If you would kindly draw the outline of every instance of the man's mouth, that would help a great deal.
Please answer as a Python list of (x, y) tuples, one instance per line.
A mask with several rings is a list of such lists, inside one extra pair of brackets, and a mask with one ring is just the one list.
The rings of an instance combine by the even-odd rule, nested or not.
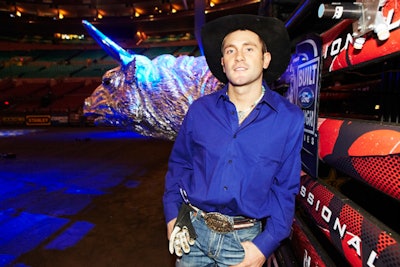
[(234, 71), (243, 71), (247, 70), (247, 68), (242, 66), (238, 66), (234, 68)]

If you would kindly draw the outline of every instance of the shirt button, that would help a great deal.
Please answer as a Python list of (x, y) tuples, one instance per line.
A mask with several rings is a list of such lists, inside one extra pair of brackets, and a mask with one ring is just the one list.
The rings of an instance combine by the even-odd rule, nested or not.
[(228, 160), (228, 163), (231, 164), (232, 162), (232, 160)]
[(223, 191), (225, 191), (229, 190), (228, 189), (227, 185), (226, 187), (225, 185), (223, 189), (225, 190)]

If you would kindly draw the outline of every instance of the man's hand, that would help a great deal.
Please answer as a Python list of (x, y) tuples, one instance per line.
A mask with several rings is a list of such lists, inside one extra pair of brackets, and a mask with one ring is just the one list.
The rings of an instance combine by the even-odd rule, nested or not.
[(167, 223), (167, 237), (169, 241), (171, 236), (171, 235), (174, 228), (174, 226), (176, 222), (177, 218), (175, 218), (173, 219)]
[(253, 243), (249, 241), (244, 241), (246, 242), (241, 243), (243, 247), (245, 252), (245, 256), (242, 262), (236, 265), (230, 267), (262, 267), (266, 260), (265, 256), (262, 253)]

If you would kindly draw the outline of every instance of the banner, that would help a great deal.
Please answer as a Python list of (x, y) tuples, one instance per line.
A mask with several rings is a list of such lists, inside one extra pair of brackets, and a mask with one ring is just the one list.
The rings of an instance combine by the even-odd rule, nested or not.
[(370, 214), (330, 186), (319, 179), (318, 180), (306, 175), (301, 177), (301, 187), (300, 192), (297, 197), (297, 202), (299, 206), (315, 224), (316, 229), (320, 231), (343, 256), (351, 266), (358, 267), (367, 266), (369, 267), (400, 266), (400, 238), (398, 234), (377, 220)]
[(303, 111), (305, 120), (304, 129), (304, 136), (302, 154), (302, 169), (314, 178), (318, 177), (318, 103), (320, 87), (320, 81), (322, 65), (321, 59), (322, 41), (318, 35), (307, 35), (304, 39), (297, 44), (295, 53), (292, 57), (291, 62), (286, 72), (282, 75), (281, 79), (290, 85), (286, 97), (293, 103), (298, 105)]
[(26, 125), (29, 126), (47, 126), (51, 125), (51, 116), (49, 115), (27, 115), (26, 118)]

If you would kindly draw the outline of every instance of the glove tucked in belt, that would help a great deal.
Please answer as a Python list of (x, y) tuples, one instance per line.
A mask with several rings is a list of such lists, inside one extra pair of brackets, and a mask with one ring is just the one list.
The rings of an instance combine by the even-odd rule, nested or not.
[(190, 213), (193, 209), (187, 204), (182, 204), (180, 209), (170, 238), (169, 245), (169, 250), (171, 254), (176, 254), (177, 256), (181, 256), (185, 253), (190, 253), (190, 246), (193, 245), (197, 236), (194, 228), (191, 222)]

